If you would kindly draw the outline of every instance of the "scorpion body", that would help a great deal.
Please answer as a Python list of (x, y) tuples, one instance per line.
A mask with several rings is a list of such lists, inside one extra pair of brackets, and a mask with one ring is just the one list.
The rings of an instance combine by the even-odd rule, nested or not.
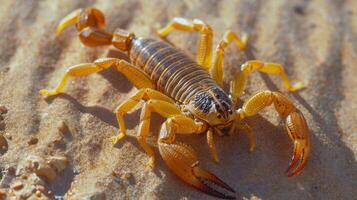
[(183, 52), (163, 42), (151, 39), (135, 38), (132, 42), (132, 46), (129, 53), (132, 63), (144, 71), (156, 85), (157, 90), (169, 96), (182, 104), (187, 104), (192, 97), (196, 94), (205, 92), (205, 90), (213, 88), (220, 88), (217, 84), (209, 75), (205, 70)]
[[(215, 99), (216, 110), (221, 112), (221, 116), (229, 117), (225, 114), (230, 108), (232, 103), (228, 96), (210, 76), (205, 70), (183, 52), (166, 43), (152, 39), (133, 38), (129, 52), (130, 59), (134, 65), (141, 68), (150, 78), (156, 86), (156, 89), (174, 99), (177, 104), (186, 105), (193, 101), (195, 108), (200, 110), (204, 113), (208, 113)], [(220, 98), (212, 98), (214, 96)]]
[(222, 89), (223, 77), (223, 65), (224, 51), (229, 43), (234, 42), (244, 51), (246, 44), (246, 37), (241, 38), (232, 31), (227, 31), (214, 52), (212, 52), (213, 31), (211, 27), (200, 20), (191, 20), (180, 18), (176, 18), (164, 28), (157, 32), (164, 39), (171, 31), (176, 30), (187, 32), (199, 32), (201, 36), (196, 61), (180, 50), (165, 42), (137, 37), (132, 33), (118, 28), (114, 33), (104, 31), (105, 22), (103, 13), (95, 8), (88, 8), (75, 10), (64, 18), (57, 28), (57, 36), (68, 26), (75, 25), (77, 29), (79, 38), (84, 45), (91, 46), (111, 45), (127, 53), (132, 63), (116, 58), (101, 58), (91, 63), (85, 63), (73, 66), (69, 68), (55, 89), (51, 90), (40, 90), (40, 95), (49, 96), (60, 94), (70, 77), (88, 75), (112, 67), (116, 69), (129, 79), (138, 90), (134, 95), (120, 104), (115, 111), (120, 130), (118, 135), (111, 139), (115, 144), (127, 135), (124, 115), (132, 109), (142, 100), (146, 101), (142, 109), (137, 137), (139, 144), (150, 157), (147, 166), (153, 169), (155, 162), (155, 156), (152, 147), (147, 144), (146, 138), (149, 134), (150, 121), (152, 112), (156, 112), (168, 119), (162, 124), (157, 142), (160, 154), (165, 162), (173, 172), (188, 184), (208, 194), (225, 199), (234, 199), (236, 196), (226, 193), (234, 193), (233, 189), (213, 174), (200, 167), (194, 149), (176, 140), (176, 134), (207, 134), (207, 143), (214, 161), (219, 162), (213, 139), (214, 134), (220, 135), (224, 134), (224, 128), (229, 128), (229, 135), (234, 133), (236, 129), (242, 129), (247, 133), (251, 152), (255, 147), (255, 137), (251, 128), (243, 119), (255, 115), (261, 110), (272, 104), (284, 121), (290, 138), (294, 144), (294, 152), (287, 172), (287, 176), (294, 176), (301, 172), (307, 162), (310, 152), (309, 130), (305, 119), (300, 110), (295, 107), (289, 99), (279, 92), (262, 91), (247, 99), (242, 107), (237, 109), (237, 100), (243, 92), (246, 84), (247, 77), (254, 71), (258, 71), (279, 76), (289, 91), (296, 91), (304, 86), (300, 83), (291, 85), (281, 65), (273, 63), (266, 63), (256, 60), (248, 61), (241, 66), (241, 70), (230, 83), (230, 96)]

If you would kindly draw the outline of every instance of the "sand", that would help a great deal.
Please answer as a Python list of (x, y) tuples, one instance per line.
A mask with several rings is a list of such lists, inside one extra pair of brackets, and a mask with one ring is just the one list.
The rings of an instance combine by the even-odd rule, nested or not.
[[(233, 45), (226, 50), (226, 79), (230, 80), (241, 64), (250, 58), (283, 64), (291, 80), (306, 82), (306, 89), (292, 94), (286, 91), (278, 78), (257, 73), (251, 76), (243, 101), (258, 91), (267, 89), (284, 92), (304, 114), (311, 130), (312, 150), (310, 160), (303, 172), (295, 178), (287, 178), (284, 173), (289, 161), (292, 145), (273, 108), (265, 109), (260, 115), (246, 119), (257, 135), (257, 149), (249, 154), (247, 139), (243, 133), (228, 137), (215, 138), (221, 164), (215, 164), (210, 157), (204, 136), (187, 136), (177, 138), (191, 145), (197, 150), (202, 166), (218, 175), (236, 190), (238, 199), (354, 199), (357, 195), (357, 125), (357, 80), (355, 76), (357, 69), (357, 2), (352, 0), (338, 1), (323, 1), (275, 0), (263, 1), (247, 0), (225, 1), (122, 1), (96, 0), (88, 1), (22, 1), (2, 0), (0, 6), (0, 103), (9, 110), (3, 117), (1, 132), (7, 140), (8, 148), (0, 152), (0, 170), (4, 171), (0, 178), (4, 178), (6, 169), (20, 167), (20, 163), (31, 155), (44, 157), (63, 155), (68, 158), (69, 164), (64, 171), (60, 172), (55, 181), (43, 183), (53, 196), (75, 199), (91, 196), (102, 199), (214, 199), (184, 184), (166, 166), (156, 150), (158, 161), (156, 167), (152, 172), (145, 167), (148, 158), (134, 137), (129, 137), (114, 147), (109, 138), (117, 133), (118, 127), (113, 111), (119, 104), (137, 91), (124, 76), (111, 69), (89, 76), (72, 79), (64, 94), (51, 98), (44, 99), (37, 93), (41, 89), (54, 87), (69, 66), (94, 60), (99, 57), (122, 56), (111, 47), (87, 48), (80, 43), (73, 28), (68, 29), (57, 39), (54, 33), (56, 26), (65, 15), (76, 8), (94, 6), (100, 9), (106, 14), (108, 25), (107, 30), (112, 31), (117, 27), (129, 30), (143, 37), (157, 37), (155, 31), (174, 17), (200, 18), (212, 25), (215, 31), (215, 42), (218, 42), (225, 30), (230, 29), (236, 32), (247, 32), (250, 36), (248, 52), (242, 53)], [(194, 57), (196, 49), (197, 34), (174, 33), (169, 37), (170, 41)], [(126, 116), (130, 136), (135, 135), (140, 113), (139, 108)], [(155, 116), (150, 141), (154, 143), (162, 118)], [(69, 126), (65, 134), (61, 133), (61, 122)], [(37, 144), (27, 143), (33, 138), (38, 138)], [(10, 184), (19, 179), (12, 176)], [(9, 191), (9, 187), (5, 187), (1, 190)]]

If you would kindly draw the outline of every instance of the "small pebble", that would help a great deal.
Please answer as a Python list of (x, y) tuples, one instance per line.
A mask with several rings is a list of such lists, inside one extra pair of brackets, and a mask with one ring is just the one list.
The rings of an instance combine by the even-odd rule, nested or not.
[(294, 12), (300, 15), (304, 15), (305, 13), (305, 8), (301, 5), (298, 5), (294, 6)]
[(69, 133), (69, 128), (67, 124), (66, 125), (65, 121), (60, 121), (59, 126), (58, 124), (58, 129), (61, 135), (63, 135), (63, 136)]
[(121, 174), (117, 171), (115, 170), (112, 171), (112, 176), (119, 177), (120, 177)]
[(3, 134), (5, 135), (5, 136), (8, 140), (12, 140), (12, 136), (8, 133)]
[(45, 187), (41, 185), (37, 185), (36, 187), (36, 191), (37, 190), (43, 193), (45, 192)]
[(12, 185), (12, 189), (17, 190), (21, 190), (23, 187), (23, 183), (22, 183), (18, 181), (16, 182)]
[(0, 121), (0, 130), (5, 130), (6, 126), (6, 125), (4, 121)]
[(63, 142), (62, 138), (58, 139), (53, 140), (53, 143), (52, 141), (53, 145), (59, 145), (63, 144)]
[(41, 191), (37, 190), (35, 194), (36, 194), (37, 197), (41, 197)]
[(6, 138), (2, 135), (0, 135), (0, 150), (7, 150), (8, 146), (8, 144)]
[(29, 141), (27, 143), (30, 145), (34, 145), (38, 143), (38, 138), (34, 137), (31, 137)]
[(2, 189), (0, 189), (0, 199), (5, 199), (7, 192), (6, 194), (6, 190)]
[(5, 114), (9, 111), (8, 110), (5, 106), (1, 105), (0, 108), (0, 114)]
[(47, 159), (48, 160), (47, 163), (48, 164), (53, 167), (59, 172), (63, 171), (67, 166), (68, 164), (69, 163), (67, 158), (63, 156), (52, 156)]
[(16, 173), (16, 168), (11, 166), (7, 168), (7, 173), (9, 173), (11, 175), (15, 175)]
[(22, 174), (20, 178), (25, 180), (29, 177), (27, 175), (23, 174), (23, 176)]
[(56, 173), (55, 169), (54, 169), (47, 165), (41, 164), (36, 170), (35, 172), (38, 176), (46, 178), (49, 182), (53, 182), (56, 178), (57, 177), (57, 173)]

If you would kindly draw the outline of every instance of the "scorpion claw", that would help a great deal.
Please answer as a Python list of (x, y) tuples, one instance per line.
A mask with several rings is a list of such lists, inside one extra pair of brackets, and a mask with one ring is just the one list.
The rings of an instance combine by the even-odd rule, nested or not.
[(199, 162), (198, 164), (197, 157), (192, 148), (186, 145), (180, 143), (168, 144), (163, 143), (159, 143), (159, 147), (160, 153), (166, 163), (172, 171), (188, 184), (207, 194), (220, 198), (225, 199), (235, 199), (235, 196), (226, 194), (228, 193), (226, 192), (235, 193), (235, 192), (229, 185), (225, 183), (215, 175), (199, 167)]
[[(209, 186), (208, 186), (204, 183), (211, 182), (233, 193), (235, 193), (234, 189), (233, 189), (227, 184), (223, 182), (223, 181), (213, 174), (203, 169), (198, 166), (198, 162), (196, 162), (193, 167), (193, 173), (197, 180), (199, 180), (201, 184), (201, 189), (206, 190), (215, 190)], [(217, 192), (216, 190), (215, 192)]]
[(289, 166), (287, 170), (286, 171), (288, 177), (297, 176), (295, 175), (299, 174), (304, 167), (307, 161), (308, 157), (309, 156), (305, 155), (305, 151), (303, 148), (299, 147), (299, 144), (296, 144), (295, 146), (294, 152), (300, 152), (298, 153), (294, 153), (294, 155), (293, 155)]
[(286, 171), (287, 175), (290, 177), (295, 176), (300, 173), (306, 164), (309, 156), (310, 150), (310, 142), (309, 138), (307, 125), (305, 120), (302, 114), (298, 111), (299, 112), (293, 112), (289, 115), (287, 116), (286, 121), (286, 126), (288, 131), (291, 138), (294, 142), (294, 152), (289, 166)]

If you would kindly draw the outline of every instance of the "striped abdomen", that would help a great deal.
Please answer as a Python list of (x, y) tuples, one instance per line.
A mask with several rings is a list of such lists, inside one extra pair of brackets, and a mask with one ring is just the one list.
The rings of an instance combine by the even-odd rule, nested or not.
[(130, 58), (133, 64), (142, 69), (151, 79), (156, 85), (158, 90), (171, 97), (181, 103), (185, 103), (195, 94), (202, 92), (207, 89), (214, 87), (218, 87), (214, 80), (210, 78), (209, 74), (204, 70), (194, 61), (183, 52), (163, 42), (151, 39), (135, 38), (132, 42), (131, 50), (129, 52)]

